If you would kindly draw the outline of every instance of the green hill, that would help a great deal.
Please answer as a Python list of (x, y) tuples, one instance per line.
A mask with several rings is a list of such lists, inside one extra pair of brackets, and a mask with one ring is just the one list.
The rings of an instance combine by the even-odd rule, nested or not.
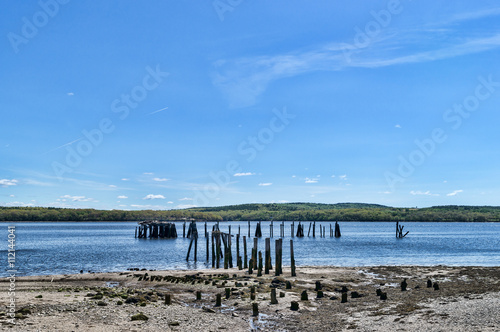
[(135, 221), (155, 219), (164, 220), (180, 220), (192, 218), (196, 220), (221, 221), (254, 221), (263, 220), (308, 221), (431, 221), (435, 222), (444, 221), (456, 221), (471, 222), (500, 221), (500, 207), (486, 206), (438, 206), (427, 208), (396, 208), (377, 204), (351, 203), (323, 204), (319, 203), (296, 203), (247, 204), (212, 207), (201, 207), (177, 210), (147, 210), (135, 211), (113, 210), (73, 209), (34, 207), (0, 207), (0, 221)]

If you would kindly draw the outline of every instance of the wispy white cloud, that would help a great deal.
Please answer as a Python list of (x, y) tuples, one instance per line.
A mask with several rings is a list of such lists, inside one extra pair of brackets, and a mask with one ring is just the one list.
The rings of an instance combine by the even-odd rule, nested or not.
[(270, 186), (273, 184), (271, 183), (260, 183), (257, 185), (262, 186)]
[(396, 124), (395, 127), (396, 128), (401, 129), (402, 128), (400, 124)]
[(28, 203), (16, 201), (17, 202), (9, 202), (4, 204), (4, 206), (11, 207), (32, 207), (36, 205), (33, 203)]
[(447, 194), (447, 196), (456, 196), (458, 194), (463, 192), (463, 190), (456, 190), (452, 192)]
[(128, 197), (124, 195), (120, 195), (116, 198), (121, 199), (127, 199)]
[(181, 201), (192, 201), (193, 199), (194, 198), (185, 197), (183, 198), (178, 199)]
[(62, 195), (64, 196), (60, 196), (60, 198), (56, 200), (64, 202), (66, 201), (79, 202), (87, 202), (96, 201), (92, 198), (89, 198), (85, 196), (78, 196), (66, 195)]
[(306, 178), (305, 181), (305, 183), (318, 183), (318, 179), (316, 178)]
[(439, 196), (439, 194), (433, 194), (429, 191), (421, 192), (423, 191), (410, 191), (410, 194), (413, 195), (418, 195), (435, 196)]
[(67, 146), (72, 145), (72, 144), (77, 142), (83, 139), (82, 137), (80, 138), (79, 138), (64, 144), (50, 150), (44, 153), (44, 154), (48, 154), (49, 153), (60, 149)]
[(165, 196), (164, 196), (160, 194), (154, 195), (156, 194), (149, 194), (147, 195), (142, 199), (146, 200), (161, 199), (165, 199)]
[(147, 175), (152, 175), (155, 173), (151, 172), (145, 172), (142, 174)]
[(127, 178), (123, 178), (120, 180), (124, 181), (128, 181), (131, 179)]
[(167, 107), (160, 109), (152, 112), (148, 114), (150, 115), (158, 113), (163, 111), (169, 108)]
[[(386, 28), (383, 35), (373, 38), (369, 46), (364, 48), (355, 47), (344, 42), (335, 42), (304, 49), (295, 50), (280, 54), (266, 55), (219, 60), (214, 63), (213, 84), (225, 94), (231, 106), (236, 108), (250, 106), (256, 103), (259, 97), (267, 88), (270, 83), (277, 80), (317, 71), (339, 71), (351, 68), (374, 68), (434, 61), (487, 51), (500, 47), (500, 34), (485, 30), (481, 32), (464, 30), (459, 24), (464, 21), (490, 16), (500, 15), (500, 8), (492, 8), (467, 13), (450, 15), (427, 27), (423, 27), (402, 29)], [(436, 35), (436, 29), (440, 31), (438, 38)], [(345, 56), (348, 51), (350, 56)]]
[(243, 176), (248, 176), (255, 175), (255, 173), (247, 172), (243, 173), (236, 173), (232, 176), (238, 177)]
[(0, 179), (0, 187), (4, 187), (15, 186), (18, 184), (18, 180), (14, 179)]
[(152, 181), (161, 182), (169, 181), (169, 179), (165, 178), (160, 178), (156, 177), (152, 179), (154, 180)]

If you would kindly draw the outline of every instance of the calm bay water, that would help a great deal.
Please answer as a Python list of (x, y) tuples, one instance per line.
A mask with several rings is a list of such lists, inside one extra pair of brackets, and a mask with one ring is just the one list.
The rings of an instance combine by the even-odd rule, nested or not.
[[(203, 269), (212, 267), (206, 261), (206, 245), (203, 223), (199, 223), (198, 262), (194, 262), (192, 252), (189, 263), (185, 261), (190, 239), (182, 238), (182, 223), (176, 223), (179, 239), (134, 239), (134, 233), (137, 223), (88, 222), (84, 223), (64, 222), (60, 223), (0, 223), (1, 254), (7, 267), (7, 225), (15, 225), (16, 245), (16, 266), (18, 276), (77, 273), (81, 270), (98, 272), (123, 271), (132, 267), (152, 269)], [(319, 237), (318, 230), (315, 238), (307, 236), (309, 222), (304, 222), (304, 238), (293, 237), (296, 265), (301, 266), (311, 265), (324, 266), (416, 265), (435, 265), (500, 266), (500, 223), (425, 223), (407, 222), (403, 223), (409, 234), (405, 239), (395, 239), (395, 222), (340, 222), (342, 237), (337, 239), (329, 237), (329, 223), (315, 223), (326, 227), (326, 238)], [(228, 232), (228, 226), (232, 225), (232, 234), (236, 234), (240, 225), (241, 235), (248, 236), (248, 222), (243, 222), (220, 223), (220, 230)], [(283, 246), (283, 265), (289, 265), (290, 222), (286, 222)], [(259, 250), (264, 251), (264, 238), (269, 236), (269, 222), (262, 222), (263, 237), (259, 241)], [(274, 222), (274, 237), (271, 241), (272, 256), (274, 264), (274, 241), (279, 233), (279, 224)], [(255, 232), (256, 222), (251, 222), (251, 235)], [(234, 260), (236, 247), (234, 238), (232, 247)], [(254, 240), (247, 244), (249, 253)], [(1, 272), (1, 276), (7, 276), (5, 267)], [(210, 230), (214, 223), (207, 223)], [(240, 249), (243, 256), (243, 244)]]

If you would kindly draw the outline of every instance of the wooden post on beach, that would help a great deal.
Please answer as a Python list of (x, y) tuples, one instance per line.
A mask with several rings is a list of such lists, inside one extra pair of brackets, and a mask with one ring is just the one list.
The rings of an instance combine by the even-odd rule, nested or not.
[(244, 268), (245, 270), (248, 266), (247, 265), (248, 258), (247, 255), (247, 245), (246, 236), (243, 236), (244, 253)]
[(259, 316), (258, 305), (259, 304), (255, 302), (253, 303), (252, 304), (253, 316)]
[(271, 291), (271, 304), (278, 304), (278, 302), (276, 296), (276, 288), (272, 288)]
[(205, 237), (208, 238), (207, 226), (207, 222), (205, 221), (204, 227), (205, 233)]
[(254, 269), (257, 269), (257, 260), (258, 242), (258, 238), (254, 238), (254, 245), (252, 253), (252, 257), (254, 265), (253, 266)]
[(296, 276), (296, 270), (294, 257), (293, 240), (290, 240), (290, 245), (291, 263), (291, 275), (292, 277)]
[(208, 264), (209, 260), (209, 250), (210, 246), (209, 245), (209, 238), (206, 234), (206, 260)]
[(262, 276), (262, 270), (263, 266), (262, 259), (262, 253), (260, 250), (258, 253), (258, 270), (257, 277)]
[(312, 222), (310, 222), (310, 224), (308, 232), (308, 238), (310, 235), (311, 228), (312, 226)]
[(238, 233), (236, 236), (236, 244), (237, 260), (237, 265), (240, 271), (242, 269), (241, 264), (241, 258), (240, 254), (239, 245), (240, 234)]
[(233, 268), (232, 251), (232, 241), (230, 233), (229, 232), (228, 241), (227, 239), (228, 245), (228, 253), (229, 267), (232, 268)]
[(219, 269), (220, 265), (221, 248), (220, 247), (220, 233), (216, 233), (216, 268)]
[(198, 234), (196, 229), (195, 229), (194, 240), (195, 244), (194, 251), (194, 260), (196, 263), (197, 259), (197, 250)]
[(241, 228), (239, 224), (238, 227), (238, 235), (240, 235)]
[(211, 234), (212, 248), (212, 268), (215, 268), (215, 261), (216, 257), (215, 252), (214, 237), (214, 233), (213, 230)]
[(270, 238), (266, 238), (265, 241), (265, 274), (269, 274), (269, 270), (271, 269), (271, 262), (270, 243)]
[(275, 240), (275, 276), (279, 276), (280, 275), (279, 270), (279, 243), (280, 239), (276, 239), (278, 240)]

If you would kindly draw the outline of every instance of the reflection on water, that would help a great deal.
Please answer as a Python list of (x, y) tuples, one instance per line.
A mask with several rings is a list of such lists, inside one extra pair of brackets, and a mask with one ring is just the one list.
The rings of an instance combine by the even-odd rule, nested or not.
[[(295, 259), (297, 266), (316, 265), (325, 266), (414, 265), (461, 265), (500, 266), (500, 223), (422, 223), (404, 222), (405, 230), (411, 231), (405, 239), (395, 239), (395, 223), (385, 222), (340, 222), (342, 238), (329, 237), (330, 223), (317, 222), (315, 226), (326, 226), (326, 237), (319, 237), (319, 230), (315, 238), (306, 236), (310, 222), (303, 222), (306, 238), (290, 237), (290, 223), (286, 221), (283, 245), (283, 262), (285, 266), (290, 264), (289, 250), (290, 238), (294, 241)], [(180, 237), (176, 239), (134, 239), (136, 223), (103, 223), (13, 223), (16, 227), (16, 264), (20, 275), (59, 274), (86, 272), (123, 271), (129, 268), (165, 269), (202, 269), (211, 268), (211, 259), (206, 263), (206, 242), (203, 223), (198, 225), (200, 236), (198, 246), (197, 262), (193, 261), (193, 250), (187, 263), (186, 258), (189, 240), (182, 237), (182, 223), (177, 223), (177, 230)], [(242, 235), (248, 236), (248, 222), (243, 222), (220, 223), (220, 231), (227, 232), (231, 224), (233, 236), (239, 227)], [(264, 250), (264, 238), (269, 236), (269, 222), (262, 222), (263, 237), (259, 240), (259, 250)], [(232, 240), (233, 259), (236, 266), (236, 237)], [(1, 237), (7, 239), (7, 223), (1, 226)], [(6, 258), (8, 246), (5, 239), (1, 252)], [(248, 256), (253, 246), (253, 239), (247, 239)], [(274, 261), (275, 236), (271, 241), (272, 257)], [(279, 223), (274, 223), (274, 235), (279, 234)], [(256, 223), (252, 222), (250, 231), (254, 232)], [(240, 241), (240, 250), (243, 257), (243, 246)], [(208, 229), (212, 229), (212, 223), (208, 223)], [(7, 275), (4, 268), (2, 277)]]

